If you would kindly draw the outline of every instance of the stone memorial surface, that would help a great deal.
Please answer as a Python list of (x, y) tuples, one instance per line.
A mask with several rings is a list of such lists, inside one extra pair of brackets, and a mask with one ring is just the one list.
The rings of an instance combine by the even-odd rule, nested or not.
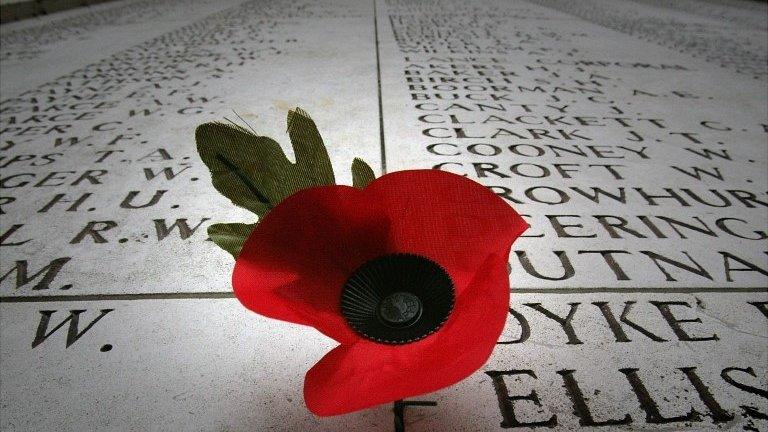
[(516, 208), (532, 226), (510, 251), (511, 300), (507, 325), (489, 363), (464, 381), (419, 399), (438, 401), (437, 406), (408, 408), (407, 431), (588, 430), (767, 430), (768, 424), (768, 21), (765, 3), (744, 1), (492, 1), (166, 1), (127, 0), (0, 26), (0, 430), (392, 430), (391, 405), (337, 417), (316, 418), (303, 406), (303, 373), (336, 344), (315, 330), (264, 318), (243, 308), (231, 292), (232, 257), (207, 240), (206, 227), (215, 221), (255, 222), (251, 213), (237, 208), (215, 191), (193, 144), (195, 125), (226, 117), (286, 145), (285, 116), (289, 108), (300, 106), (313, 116), (328, 148), (340, 184), (351, 184), (351, 159), (363, 157), (380, 173), (429, 167), (464, 175), (488, 187)]

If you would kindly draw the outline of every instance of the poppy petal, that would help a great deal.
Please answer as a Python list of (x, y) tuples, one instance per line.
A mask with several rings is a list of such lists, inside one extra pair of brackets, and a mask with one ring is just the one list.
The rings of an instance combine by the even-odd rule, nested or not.
[(272, 209), (257, 226), (244, 245), (235, 265), (232, 281), (235, 295), (245, 307), (266, 316), (300, 324), (311, 325), (330, 337), (342, 343), (351, 343), (359, 338), (341, 316), (339, 301), (343, 284), (356, 267), (368, 260), (386, 253), (389, 220), (379, 206), (367, 198), (363, 191), (345, 186), (330, 186), (306, 189), (291, 196)]
[(528, 225), (514, 209), (486, 187), (459, 175), (437, 170), (405, 170), (391, 173), (371, 183), (364, 191), (387, 211), (390, 217), (389, 238), (391, 251), (417, 254), (429, 258), (443, 266), (453, 279), (458, 296), (489, 254), (504, 248), (508, 249), (514, 240), (527, 229)]
[(506, 265), (508, 254), (507, 249), (491, 255), (480, 265), (463, 293), (457, 297), (454, 311), (444, 326), (436, 333), (420, 341), (403, 345), (385, 345), (362, 339), (352, 344), (338, 346), (321, 359), (306, 375), (304, 391), (305, 401), (310, 411), (321, 416), (338, 415), (438, 390), (464, 379), (482, 366), (488, 359), (504, 327), (509, 303), (509, 289)]

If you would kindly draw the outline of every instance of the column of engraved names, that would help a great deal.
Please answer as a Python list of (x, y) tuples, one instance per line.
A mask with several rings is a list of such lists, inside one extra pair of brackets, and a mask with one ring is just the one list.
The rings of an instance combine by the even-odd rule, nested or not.
[[(259, 422), (260, 426), (294, 424), (273, 412), (288, 409), (300, 416), (296, 428), (306, 430), (318, 424), (293, 396), (270, 405), (270, 410), (250, 410), (246, 417), (216, 409), (215, 404), (244, 389), (221, 366), (210, 368), (212, 358), (224, 352), (234, 366), (247, 355), (248, 381), (260, 383), (243, 395), (252, 401), (265, 401), (287, 389), (286, 381), (300, 375), (294, 367), (271, 373), (265, 364), (285, 364), (283, 353), (268, 340), (247, 336), (272, 334), (269, 326), (232, 299), (230, 281), (232, 257), (206, 240), (206, 227), (210, 222), (255, 218), (215, 193), (206, 168), (196, 155), (194, 133), (197, 124), (227, 117), (245, 128), (247, 119), (259, 132), (270, 133), (272, 113), (279, 119), (274, 129), (283, 132), (285, 113), (290, 107), (329, 103), (327, 88), (297, 86), (311, 95), (302, 99), (283, 85), (283, 81), (307, 82), (302, 70), (308, 57), (321, 59), (312, 66), (322, 69), (332, 62), (317, 55), (318, 46), (326, 57), (340, 56), (352, 63), (370, 59), (365, 45), (350, 53), (343, 49), (369, 38), (353, 2), (247, 2), (192, 22), (176, 15), (153, 17), (160, 23), (149, 36), (136, 33), (130, 49), (101, 53), (99, 62), (81, 60), (74, 71), (60, 66), (55, 80), (16, 94), (4, 93), (0, 106), (0, 295), (4, 375), (2, 428), (44, 429), (50, 425), (69, 430), (99, 430), (105, 428), (152, 428), (161, 423), (171, 429), (243, 429)], [(143, 15), (123, 8), (108, 17), (111, 25)], [(216, 2), (180, 2), (194, 10), (225, 9)], [(322, 33), (330, 39), (317, 38), (317, 31), (348, 19), (342, 31)], [(88, 19), (78, 19), (84, 38), (95, 38)], [(47, 28), (29, 31), (56, 40), (58, 30)], [(60, 408), (51, 411), (31, 401), (50, 400)], [(7, 52), (24, 53), (24, 37)], [(21, 55), (9, 59), (15, 65), (35, 60)], [(335, 41), (349, 35), (352, 42), (337, 48)], [(239, 352), (233, 345), (257, 347), (250, 352)], [(187, 389), (209, 387), (211, 391), (195, 394)], [(179, 28), (157, 37), (158, 28)], [(267, 332), (243, 332), (246, 327)], [(322, 348), (313, 345), (307, 356)], [(195, 362), (201, 367), (188, 374)]]
[[(387, 17), (399, 57), (399, 86), (409, 108), (398, 118), (409, 130), (397, 137), (406, 144), (387, 142), (389, 159), (418, 160), (422, 167), (448, 170), (485, 184), (525, 215), (533, 227), (514, 247), (511, 258), (514, 299), (505, 333), (487, 369), (501, 410), (502, 427), (608, 426), (654, 424), (696, 427), (746, 420), (745, 430), (755, 430), (765, 416), (765, 399), (757, 389), (766, 355), (764, 351), (746, 350), (744, 364), (728, 359), (728, 353), (762, 342), (761, 335), (745, 341), (712, 316), (707, 303), (722, 300), (726, 321), (764, 325), (768, 314), (765, 286), (766, 193), (765, 160), (760, 147), (766, 136), (765, 113), (748, 113), (696, 80), (697, 67), (659, 56), (641, 57), (642, 45), (625, 39), (626, 51), (598, 52), (589, 48), (598, 38), (615, 37), (563, 15), (532, 6), (500, 7), (443, 2), (429, 5), (388, 1)], [(561, 386), (573, 411), (547, 412), (543, 389), (547, 384)], [(535, 366), (519, 359), (521, 348), (535, 358), (549, 351), (559, 366)], [(725, 292), (708, 297), (674, 294), (696, 287)], [(524, 292), (547, 292), (572, 294), (528, 297)], [(663, 350), (673, 344), (684, 344), (691, 351)], [(594, 389), (614, 397), (584, 397)], [(622, 401), (639, 401), (640, 415)], [(657, 352), (657, 359), (643, 359), (647, 352)], [(592, 288), (614, 294), (589, 294)], [(519, 391), (532, 383), (536, 391)], [(748, 375), (748, 391), (740, 380)], [(649, 288), (661, 294), (641, 294)], [(728, 295), (744, 289), (745, 296)]]

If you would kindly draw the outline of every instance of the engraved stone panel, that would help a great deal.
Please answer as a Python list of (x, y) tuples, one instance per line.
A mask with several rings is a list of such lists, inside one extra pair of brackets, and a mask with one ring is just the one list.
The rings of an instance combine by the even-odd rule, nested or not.
[(512, 295), (507, 325), (490, 362), (463, 382), (420, 399), (438, 401), (437, 407), (408, 407), (406, 431), (591, 430), (768, 430), (768, 68), (768, 17), (765, 3), (741, 1), (481, 1), (181, 1), (124, 0), (0, 26), (0, 430), (392, 430), (391, 405), (331, 418), (316, 418), (303, 406), (303, 374), (335, 344), (315, 330), (266, 319), (242, 308), (231, 292), (232, 257), (206, 239), (206, 226), (219, 221), (256, 222), (215, 191), (193, 145), (195, 125), (225, 117), (278, 140), (290, 155), (284, 117), (296, 105), (311, 113), (326, 141), (339, 184), (351, 184), (350, 164), (355, 156), (367, 160), (377, 173), (429, 167), (464, 175), (490, 188), (526, 217), (532, 228), (514, 244), (509, 258)]

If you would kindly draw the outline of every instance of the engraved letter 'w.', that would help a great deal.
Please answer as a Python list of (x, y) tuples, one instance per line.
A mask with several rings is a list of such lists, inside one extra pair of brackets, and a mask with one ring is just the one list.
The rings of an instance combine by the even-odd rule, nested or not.
[(46, 340), (50, 336), (56, 332), (68, 322), (69, 324), (66, 341), (66, 348), (70, 347), (74, 343), (97, 323), (97, 322), (114, 309), (100, 309), (100, 315), (93, 320), (81, 331), (78, 330), (79, 316), (86, 310), (70, 310), (70, 315), (49, 332), (47, 330), (51, 316), (57, 311), (55, 310), (41, 310), (40, 313), (42, 315), (37, 330), (35, 338), (31, 345), (32, 348), (35, 348)]

